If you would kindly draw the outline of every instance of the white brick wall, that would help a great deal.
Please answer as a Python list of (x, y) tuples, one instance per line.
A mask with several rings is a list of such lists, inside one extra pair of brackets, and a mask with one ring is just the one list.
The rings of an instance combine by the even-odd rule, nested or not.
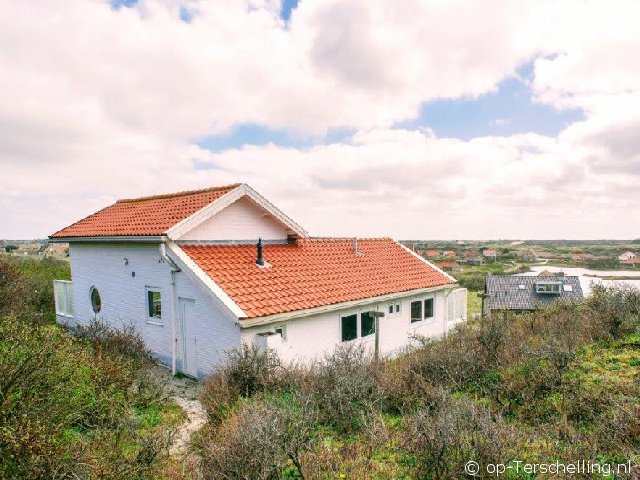
[[(286, 341), (275, 335), (266, 338), (268, 345), (277, 350), (283, 361), (308, 361), (324, 355), (341, 343), (341, 316), (373, 310), (385, 311), (385, 317), (380, 319), (380, 347), (382, 355), (393, 355), (409, 344), (411, 335), (441, 336), (454, 322), (447, 322), (447, 302), (444, 290), (355, 308), (313, 315), (279, 324), (242, 330), (236, 325), (237, 318), (182, 265), (182, 271), (176, 274), (176, 296), (194, 300), (194, 320), (196, 324), (198, 377), (203, 377), (225, 359), (224, 351), (239, 346), (241, 341), (255, 342), (259, 333), (273, 330), (276, 325), (286, 325)], [(160, 361), (170, 366), (172, 353), (171, 292), (171, 267), (161, 259), (158, 245), (132, 244), (95, 244), (75, 243), (70, 245), (70, 252), (73, 287), (73, 322), (87, 324), (93, 316), (90, 299), (90, 290), (93, 285), (101, 292), (102, 308), (98, 317), (116, 327), (133, 324)], [(162, 293), (162, 325), (153, 325), (148, 321), (146, 287), (157, 287)], [(422, 300), (434, 297), (434, 319), (412, 324), (410, 320), (410, 303), (414, 300)], [(400, 302), (402, 311), (396, 315), (388, 315), (388, 304)], [(374, 335), (353, 341), (367, 344), (373, 349)], [(180, 369), (182, 353), (178, 348), (178, 369)], [(178, 347), (183, 344), (179, 337)]]
[[(243, 330), (242, 337), (245, 342), (256, 341), (257, 333), (273, 331), (276, 326), (284, 325), (286, 329), (286, 340), (282, 340), (279, 336), (275, 335), (267, 337), (268, 346), (276, 350), (284, 361), (292, 361), (307, 362), (325, 355), (341, 344), (341, 316), (376, 310), (385, 312), (385, 316), (379, 320), (380, 330), (380, 352), (382, 356), (393, 356), (411, 343), (411, 337), (415, 335), (430, 337), (442, 336), (452, 325), (447, 323), (445, 290), (435, 292), (408, 297), (377, 304), (373, 303), (361, 307), (313, 315), (272, 325), (252, 328)], [(411, 323), (410, 305), (412, 301), (429, 299), (434, 297), (434, 316), (432, 320)], [(353, 340), (354, 343), (363, 343), (373, 350), (375, 335)], [(401, 303), (401, 312), (396, 315), (388, 315), (388, 303)]]
[[(172, 343), (171, 303), (170, 297), (171, 285), (170, 266), (161, 259), (158, 245), (118, 244), (90, 244), (78, 243), (70, 245), (70, 254), (73, 286), (74, 312), (73, 322), (87, 324), (93, 316), (89, 293), (92, 285), (98, 289), (103, 304), (98, 317), (116, 327), (133, 324), (162, 364), (171, 365)], [(198, 336), (197, 350), (198, 375), (202, 376), (213, 369), (224, 357), (224, 351), (240, 344), (240, 329), (235, 323), (236, 319), (220, 301), (209, 293), (184, 270), (176, 274), (176, 296), (195, 300), (194, 319)], [(162, 293), (162, 325), (154, 325), (148, 322), (146, 287), (158, 287)], [(178, 348), (178, 360), (182, 357)], [(129, 264), (123, 265), (126, 257)], [(178, 346), (183, 343), (179, 337)]]

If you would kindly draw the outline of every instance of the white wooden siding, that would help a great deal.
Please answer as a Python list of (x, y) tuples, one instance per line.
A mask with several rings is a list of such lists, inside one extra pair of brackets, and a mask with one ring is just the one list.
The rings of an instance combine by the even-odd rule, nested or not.
[[(78, 243), (70, 245), (70, 254), (73, 285), (73, 297), (74, 319), (65, 319), (67, 324), (87, 324), (93, 317), (89, 293), (92, 286), (98, 288), (103, 306), (97, 317), (115, 327), (134, 325), (147, 345), (162, 364), (170, 365), (172, 356), (171, 287), (170, 266), (161, 259), (158, 245), (121, 244), (90, 244)], [(198, 376), (203, 376), (225, 360), (224, 351), (240, 344), (240, 331), (235, 318), (224, 305), (203, 286), (183, 270), (175, 275), (177, 297), (194, 300), (194, 316), (198, 340), (197, 344)], [(159, 288), (162, 296), (162, 322), (148, 323), (148, 307), (146, 293), (148, 287)], [(178, 368), (181, 366), (182, 353), (178, 347)], [(179, 330), (178, 346), (183, 345)]]
[(271, 214), (247, 197), (243, 197), (222, 210), (212, 217), (180, 237), (179, 240), (256, 240), (260, 237), (266, 240), (286, 240), (288, 231), (286, 227)]

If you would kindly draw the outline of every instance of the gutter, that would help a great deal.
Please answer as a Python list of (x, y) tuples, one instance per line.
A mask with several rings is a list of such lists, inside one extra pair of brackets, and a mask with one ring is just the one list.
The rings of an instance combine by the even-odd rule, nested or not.
[(443, 290), (451, 291), (455, 288), (459, 288), (459, 284), (447, 284), (431, 287), (387, 294), (375, 297), (369, 297), (362, 299), (321, 306), (289, 312), (274, 314), (262, 317), (240, 318), (237, 324), (242, 329), (258, 326), (262, 326), (298, 318), (305, 317), (309, 315), (341, 310), (368, 304), (383, 302), (400, 298), (404, 298), (425, 293)]
[(172, 345), (172, 373), (174, 376), (177, 372), (177, 345), (178, 339), (177, 330), (178, 332), (177, 323), (177, 296), (175, 278), (175, 274), (181, 271), (177, 264), (167, 255), (165, 242), (162, 242), (159, 247), (159, 251), (162, 259), (168, 263), (171, 267), (171, 294), (170, 292), (171, 300), (171, 310), (172, 336), (173, 340)]
[(104, 242), (125, 243), (133, 242), (140, 243), (164, 243), (168, 238), (164, 235), (156, 235), (154, 236), (107, 236), (99, 237), (95, 236), (89, 237), (48, 237), (48, 243), (100, 243)]

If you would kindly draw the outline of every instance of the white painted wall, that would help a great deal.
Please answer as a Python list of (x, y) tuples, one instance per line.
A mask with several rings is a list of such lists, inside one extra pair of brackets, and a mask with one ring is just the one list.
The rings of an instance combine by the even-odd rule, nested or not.
[(283, 240), (287, 238), (287, 228), (268, 212), (245, 196), (225, 208), (206, 221), (202, 223), (180, 237), (179, 240), (256, 240), (260, 237), (265, 240)]
[[(87, 324), (93, 316), (90, 298), (91, 287), (95, 286), (101, 295), (102, 305), (98, 318), (116, 327), (133, 324), (161, 363), (170, 366), (172, 351), (171, 292), (171, 267), (162, 260), (157, 245), (123, 244), (89, 244), (79, 243), (70, 245), (70, 254), (73, 288), (74, 319), (64, 319), (69, 323)], [(220, 301), (212, 295), (184, 269), (175, 275), (177, 296), (195, 300), (194, 320), (196, 324), (198, 376), (204, 376), (224, 359), (224, 350), (240, 345), (240, 329), (235, 323), (236, 319)], [(159, 288), (162, 294), (162, 320), (148, 319), (146, 291), (147, 287)], [(180, 368), (182, 338), (178, 338), (178, 368)], [(129, 264), (123, 264), (126, 257)]]
[[(384, 311), (386, 316), (379, 320), (380, 332), (380, 353), (384, 356), (393, 356), (411, 343), (411, 337), (417, 335), (428, 337), (442, 336), (448, 328), (452, 328), (456, 321), (448, 321), (447, 308), (447, 301), (444, 290), (402, 298), (383, 303), (372, 303), (361, 307), (325, 313), (321, 313), (272, 325), (252, 328), (241, 331), (243, 341), (263, 343), (274, 349), (285, 362), (308, 362), (322, 357), (328, 354), (337, 346), (343, 344), (341, 340), (341, 317), (355, 313), (359, 313), (373, 310)], [(410, 305), (412, 301), (429, 299), (434, 297), (434, 315), (433, 320), (410, 323)], [(259, 333), (273, 331), (275, 327), (283, 325), (286, 330), (286, 339), (282, 339), (278, 334), (260, 338)], [(364, 344), (373, 351), (375, 336), (371, 335), (348, 343)], [(400, 303), (401, 309), (399, 314), (389, 315), (388, 310), (389, 303)], [(358, 315), (358, 327), (361, 319)], [(464, 314), (466, 319), (466, 308)]]
[[(237, 318), (186, 269), (175, 275), (177, 296), (194, 300), (194, 318), (197, 335), (196, 352), (198, 367), (198, 377), (203, 377), (225, 360), (225, 351), (238, 346), (242, 342), (262, 342), (277, 351), (283, 360), (307, 362), (325, 355), (341, 344), (341, 316), (373, 310), (385, 311), (385, 317), (380, 319), (380, 347), (382, 356), (392, 356), (410, 343), (412, 334), (433, 337), (440, 336), (466, 313), (466, 301), (452, 313), (447, 305), (458, 303), (445, 297), (445, 289), (416, 296), (400, 298), (382, 303), (372, 303), (362, 307), (312, 315), (278, 324), (241, 330), (236, 324)], [(103, 307), (97, 317), (115, 327), (133, 324), (161, 363), (170, 366), (172, 353), (171, 292), (171, 268), (160, 256), (158, 245), (133, 244), (75, 243), (70, 245), (70, 253), (73, 289), (73, 318), (58, 317), (69, 324), (87, 324), (93, 316), (90, 299), (90, 290), (93, 285), (99, 290)], [(410, 302), (423, 299), (434, 298), (434, 316), (432, 320), (410, 323)], [(162, 294), (163, 320), (148, 319), (146, 287), (158, 288)], [(286, 327), (286, 341), (278, 335), (258, 338), (257, 333), (271, 331), (280, 324)], [(401, 303), (400, 314), (388, 315), (388, 303)], [(370, 336), (352, 341), (365, 344), (373, 349), (375, 336)], [(183, 340), (178, 331), (178, 370), (181, 366)], [(466, 298), (466, 290), (462, 289), (457, 299)]]

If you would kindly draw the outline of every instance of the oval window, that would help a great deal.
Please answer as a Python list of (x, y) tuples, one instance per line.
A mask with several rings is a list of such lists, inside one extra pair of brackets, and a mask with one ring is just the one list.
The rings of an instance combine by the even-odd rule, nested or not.
[(96, 314), (100, 312), (101, 308), (101, 300), (99, 292), (96, 287), (92, 287), (90, 292), (90, 296), (92, 308), (94, 313)]

